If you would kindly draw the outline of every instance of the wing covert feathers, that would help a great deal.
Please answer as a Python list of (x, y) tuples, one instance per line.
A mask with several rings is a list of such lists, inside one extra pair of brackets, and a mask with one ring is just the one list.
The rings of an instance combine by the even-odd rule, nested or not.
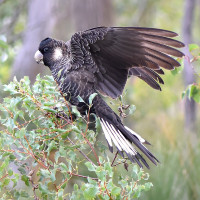
[[(171, 56), (178, 57), (183, 57), (184, 55), (182, 52), (176, 49), (184, 47), (183, 43), (173, 38), (179, 35), (174, 32), (160, 29), (137, 27), (98, 27), (86, 31), (77, 33), (72, 36), (70, 46), (69, 44), (71, 55), (72, 70), (77, 70), (81, 68), (88, 70), (88, 73), (93, 73), (96, 78), (96, 82), (95, 86), (97, 90), (113, 98), (115, 98), (122, 94), (128, 75), (135, 75), (137, 76), (155, 89), (161, 90), (159, 83), (163, 84), (162, 80), (158, 74), (164, 74), (162, 68), (169, 70), (171, 70), (181, 65)], [(135, 69), (130, 72), (133, 67)], [(124, 71), (128, 71), (125, 74)]]

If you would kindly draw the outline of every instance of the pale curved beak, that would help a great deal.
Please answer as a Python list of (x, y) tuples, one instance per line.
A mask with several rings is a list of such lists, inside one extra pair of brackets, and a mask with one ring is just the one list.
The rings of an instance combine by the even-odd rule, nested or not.
[(39, 64), (42, 63), (43, 63), (43, 57), (42, 53), (38, 50), (38, 52), (37, 50), (34, 56), (35, 61)]

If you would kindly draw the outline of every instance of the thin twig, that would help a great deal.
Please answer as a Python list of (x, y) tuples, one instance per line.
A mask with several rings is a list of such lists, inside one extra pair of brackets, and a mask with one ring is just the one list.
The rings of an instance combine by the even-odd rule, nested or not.
[(23, 154), (31, 155), (29, 153), (20, 151), (18, 150), (11, 150), (7, 149), (9, 150), (0, 149), (0, 151), (9, 152), (15, 153), (16, 152)]
[[(36, 158), (34, 154), (27, 149), (22, 143), (19, 139), (18, 141), (22, 147), (22, 148), (28, 152), (28, 154), (32, 156), (38, 163), (39, 164), (46, 169), (48, 169), (49, 170), (47, 166), (46, 166)], [(15, 138), (12, 134), (7, 131), (9, 130), (5, 130), (6, 133), (12, 137), (13, 137), (14, 140), (17, 140), (17, 138)], [(29, 146), (30, 149), (30, 146), (26, 138), (25, 136), (25, 138)]]
[(85, 178), (91, 178), (93, 180), (97, 180), (98, 181), (100, 179), (96, 178), (95, 178), (87, 176), (76, 174), (75, 174), (71, 172), (66, 172), (71, 175), (80, 177)]
[(117, 151), (111, 165), (113, 168), (114, 161), (115, 161), (118, 154), (118, 151)]
[(121, 164), (126, 163), (127, 159), (124, 159), (126, 160), (118, 163), (117, 163), (111, 167), (114, 167)]
[(24, 123), (19, 125), (18, 128), (19, 128), (23, 127), (27, 124), (40, 118), (42, 116), (39, 116), (35, 118), (25, 122)]
[[(58, 137), (71, 131), (72, 130), (69, 130), (63, 133), (61, 133), (57, 135), (50, 138), (44, 139), (42, 141), (45, 141), (57, 138)], [(36, 142), (40, 142), (41, 141), (36, 141)]]
[(68, 178), (66, 178), (63, 182), (58, 185), (57, 188), (59, 190), (63, 184), (67, 181), (68, 181)]
[(32, 152), (33, 152), (32, 148), (29, 143), (27, 138), (24, 134), (24, 137), (31, 151)]
[(3, 105), (2, 105), (9, 114), (10, 114), (10, 115), (12, 119), (14, 117), (12, 112), (7, 108)]
[(0, 177), (0, 181), (9, 175), (7, 174), (9, 173), (5, 174), (1, 179)]
[(84, 134), (84, 133), (81, 132), (82, 135), (92, 150), (94, 155), (96, 158), (98, 165), (101, 166), (101, 162), (100, 164), (99, 159), (93, 147), (89, 141)]
[[(88, 177), (92, 179), (93, 180), (99, 181), (98, 180), (100, 179), (96, 178), (95, 178), (87, 176), (76, 174), (72, 172), (67, 172), (69, 175), (74, 176), (85, 178), (89, 178)], [(68, 181), (68, 178), (66, 178), (60, 185), (59, 183), (59, 186), (57, 186), (58, 191), (62, 185), (67, 181)]]
[(34, 184), (32, 177), (34, 173), (34, 170), (31, 170), (29, 173), (28, 178), (29, 176), (29, 182), (31, 182), (31, 184), (33, 188), (32, 188), (34, 196), (34, 200), (39, 200), (39, 199), (36, 194), (36, 191), (34, 190), (38, 189), (38, 185), (36, 184)]
[[(76, 148), (88, 161), (94, 165), (95, 165), (86, 154), (82, 152), (79, 148)], [(74, 145), (76, 144), (68, 137), (67, 137), (70, 142)]]
[(49, 173), (50, 172), (49, 168), (37, 159), (34, 154), (30, 145), (25, 135), (24, 137), (25, 139), (31, 151), (30, 151), (23, 146), (25, 145), (22, 145), (21, 141), (20, 143), (24, 149), (26, 149), (28, 152), (38, 163), (39, 164), (46, 169), (48, 169)]
[(110, 194), (109, 195), (109, 191), (108, 191), (106, 186), (106, 182), (104, 182), (104, 186), (106, 190), (107, 195), (109, 196), (110, 200), (113, 200)]

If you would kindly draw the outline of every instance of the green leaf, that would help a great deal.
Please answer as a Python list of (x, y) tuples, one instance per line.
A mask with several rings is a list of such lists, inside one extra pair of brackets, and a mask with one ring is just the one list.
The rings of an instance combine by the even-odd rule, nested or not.
[(74, 191), (77, 191), (79, 188), (77, 184), (74, 184)]
[(21, 191), (20, 193), (20, 197), (29, 198), (31, 196), (25, 191)]
[(86, 185), (86, 189), (84, 190), (83, 194), (86, 200), (87, 199), (89, 200), (95, 198), (97, 194), (99, 191), (99, 189), (97, 185), (96, 186), (89, 184), (84, 184)]
[(108, 163), (105, 163), (104, 168), (108, 173), (107, 173), (110, 178), (111, 176), (112, 178), (113, 174), (112, 168), (110, 162), (106, 162)]
[(59, 150), (60, 156), (64, 156), (63, 157), (66, 155), (66, 151), (64, 146), (59, 146)]
[(99, 156), (99, 161), (102, 165), (104, 162), (104, 160), (102, 156)]
[(133, 197), (134, 198), (139, 198), (141, 194), (141, 191), (140, 190), (136, 188), (137, 189), (134, 194)]
[(186, 91), (183, 91), (182, 94), (182, 98), (183, 100), (186, 95)]
[[(78, 157), (77, 156), (75, 152), (73, 147), (73, 150), (68, 151), (68, 153), (67, 153), (72, 161), (76, 161), (74, 160)], [(75, 145), (74, 147), (76, 147)]]
[(137, 175), (138, 175), (138, 180), (142, 180), (141, 179), (144, 173), (144, 171), (140, 169), (140, 170)]
[(64, 189), (60, 188), (58, 191), (58, 200), (63, 200), (63, 197)]
[(183, 60), (180, 61), (181, 65), (182, 66), (176, 67), (175, 66), (174, 70), (171, 70), (172, 75), (176, 75), (182, 72), (184, 68), (183, 61)]
[(13, 188), (17, 185), (18, 181), (16, 178), (14, 178), (10, 180), (13, 182)]
[(57, 77), (60, 78), (61, 74), (64, 69), (60, 69), (57, 74)]
[[(46, 102), (42, 105), (47, 106), (55, 106), (55, 102)], [(55, 109), (55, 111), (56, 111), (56, 110)]]
[(8, 49), (8, 46), (6, 42), (0, 39), (0, 47), (6, 49)]
[(190, 52), (194, 50), (199, 49), (199, 46), (196, 44), (189, 44), (189, 50)]
[(111, 193), (112, 195), (116, 196), (120, 194), (121, 190), (121, 188), (120, 188), (116, 186), (112, 188)]
[(198, 103), (200, 103), (200, 85), (199, 87), (196, 85), (191, 85), (190, 96), (191, 97)]
[(132, 170), (131, 177), (135, 180), (139, 179), (138, 178), (138, 169), (137, 165), (134, 165)]
[(92, 178), (89, 177), (87, 178), (88, 182), (89, 183), (93, 185), (97, 185), (97, 181), (92, 179)]
[(18, 169), (22, 175), (25, 175), (26, 173), (26, 169), (25, 171), (24, 167), (19, 167)]
[(1, 54), (1, 62), (5, 62), (8, 58), (8, 54), (4, 52)]
[(100, 166), (97, 167), (95, 173), (96, 171), (97, 176), (101, 181), (105, 181), (106, 179), (106, 171)]
[(58, 160), (61, 156), (59, 151), (56, 151), (55, 156), (55, 160), (57, 164)]
[(148, 182), (144, 184), (145, 188), (145, 191), (149, 191), (151, 188), (152, 186), (153, 188), (153, 184), (150, 182)]
[(96, 170), (96, 166), (95, 166), (90, 162), (86, 162), (85, 164), (89, 171), (95, 171)]
[(143, 177), (144, 180), (148, 180), (149, 178), (149, 174), (147, 173), (145, 173)]
[(1, 162), (0, 171), (1, 172), (3, 172), (6, 168), (7, 170), (7, 168), (9, 164), (9, 157), (6, 157), (6, 158), (2, 164)]
[(99, 133), (101, 129), (100, 119), (97, 117), (96, 116), (95, 127), (97, 132)]
[(50, 173), (49, 170), (45, 169), (40, 169), (40, 172), (41, 176), (46, 177), (44, 178), (50, 177)]
[(39, 187), (38, 187), (42, 194), (45, 195), (43, 194), (48, 194), (49, 192), (49, 190), (47, 186), (40, 182), (39, 185)]
[(15, 133), (16, 138), (23, 138), (24, 137), (26, 132), (25, 128), (21, 128), (20, 130)]
[(81, 102), (85, 103), (86, 102), (82, 99), (83, 98), (78, 95), (77, 98), (79, 102)]
[(135, 105), (131, 105), (129, 108), (129, 114), (133, 114), (136, 110), (136, 106)]
[(48, 150), (47, 148), (48, 154), (47, 155), (49, 156), (51, 151), (55, 149), (57, 149), (56, 144), (54, 140), (52, 140), (48, 146)]
[(45, 111), (53, 113), (57, 113), (57, 111), (56, 110), (51, 108), (47, 106), (41, 106), (41, 109), (45, 110)]
[(29, 183), (29, 179), (26, 175), (22, 175), (21, 178), (22, 182), (23, 180), (27, 186), (31, 185)]
[(58, 164), (60, 165), (58, 166), (60, 166), (62, 170), (68, 171), (69, 170), (66, 164), (62, 162)]
[(3, 85), (3, 90), (10, 93), (11, 95), (19, 93), (17, 90), (17, 88), (16, 84), (15, 84), (12, 82), (11, 82), (7, 85)]
[(10, 168), (8, 171), (8, 175), (11, 176), (13, 175), (13, 172)]
[(92, 105), (93, 100), (97, 95), (97, 93), (94, 93), (90, 95), (89, 100), (89, 105)]
[(183, 97), (187, 96), (189, 100), (192, 98), (198, 103), (200, 103), (200, 86), (198, 85), (196, 85), (192, 84), (188, 86), (186, 90), (186, 92), (185, 90), (182, 94)]
[(5, 187), (6, 186), (10, 183), (10, 179), (9, 178), (5, 178), (3, 181), (3, 184), (2, 182), (1, 187)]
[(121, 188), (125, 188), (128, 184), (128, 181), (123, 179), (119, 181), (119, 184), (123, 187)]
[(67, 184), (67, 182), (64, 182), (66, 183), (62, 184), (61, 188), (64, 189), (66, 188)]
[(54, 168), (55, 169), (51, 170), (50, 178), (53, 183), (56, 179), (55, 174), (56, 176), (56, 170), (58, 169)]
[(77, 117), (81, 117), (81, 115), (79, 111), (78, 111), (76, 106), (72, 106), (72, 113), (76, 115)]

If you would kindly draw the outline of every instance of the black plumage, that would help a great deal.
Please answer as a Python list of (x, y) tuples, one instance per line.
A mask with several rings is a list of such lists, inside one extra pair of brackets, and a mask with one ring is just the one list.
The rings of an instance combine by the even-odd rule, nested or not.
[(172, 56), (177, 57), (181, 57), (185, 55), (173, 47), (179, 48), (184, 47), (184, 44), (172, 38), (178, 35), (174, 32), (158, 29), (134, 27), (98, 27), (82, 32), (75, 33), (68, 42), (59, 41), (51, 38), (47, 38), (42, 41), (39, 46), (39, 50), (35, 53), (35, 58), (38, 63), (42, 62), (49, 67), (55, 80), (59, 86), (62, 93), (66, 100), (77, 107), (83, 115), (87, 106), (80, 103), (77, 97), (80, 96), (87, 104), (92, 93), (99, 93), (94, 97), (92, 110), (100, 119), (102, 128), (111, 151), (113, 151), (113, 143), (117, 148), (119, 153), (124, 156), (123, 151), (132, 162), (136, 162), (141, 168), (144, 164), (148, 169), (149, 166), (140, 153), (136, 151), (135, 146), (156, 165), (158, 161), (144, 145), (149, 143), (136, 133), (127, 127), (123, 125), (120, 119), (117, 115), (106, 103), (102, 98), (100, 94), (104, 94), (109, 96), (115, 98), (122, 94), (125, 85), (128, 77), (132, 75), (136, 76), (143, 80), (153, 88), (161, 90), (160, 84), (165, 84), (160, 76), (164, 73), (163, 69), (171, 70), (180, 65)]

